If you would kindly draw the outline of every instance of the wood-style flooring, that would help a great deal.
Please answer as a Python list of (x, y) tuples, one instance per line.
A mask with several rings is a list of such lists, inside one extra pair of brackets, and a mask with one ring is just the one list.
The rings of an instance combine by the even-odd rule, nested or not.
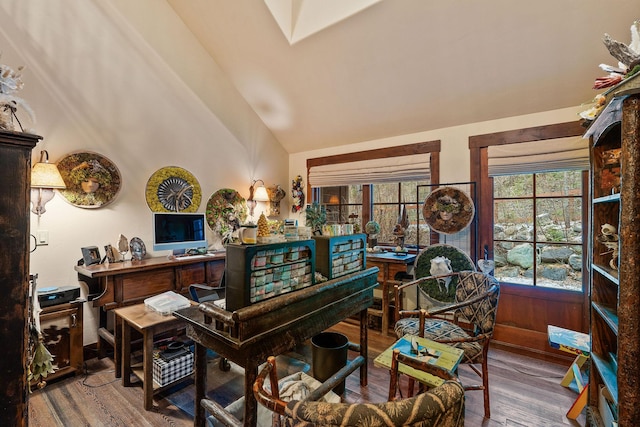
[[(145, 411), (142, 407), (142, 388), (138, 386), (124, 388), (114, 376), (112, 360), (108, 359), (87, 361), (87, 374), (81, 374), (50, 383), (42, 390), (33, 391), (29, 399), (29, 425), (34, 427), (73, 426), (193, 426), (193, 420), (163, 396), (156, 396), (153, 410)], [(575, 398), (575, 393), (559, 385), (567, 367), (525, 357), (501, 350), (491, 349), (489, 355), (489, 364), (491, 395), (491, 419), (483, 419), (483, 391), (467, 391), (465, 426), (507, 426), (511, 427), (582, 426), (585, 422), (584, 413), (575, 421), (567, 419), (565, 415)], [(373, 330), (369, 334), (369, 386), (360, 388), (357, 371), (346, 380), (345, 402), (373, 401), (380, 402), (386, 400), (389, 382), (388, 371), (375, 367), (372, 360), (395, 341)], [(359, 330), (357, 326), (344, 322), (331, 329), (347, 334), (354, 343), (358, 341)], [(458, 372), (463, 383), (475, 383), (478, 377), (467, 367), (461, 366)], [(219, 393), (224, 394), (225, 384), (221, 384)]]

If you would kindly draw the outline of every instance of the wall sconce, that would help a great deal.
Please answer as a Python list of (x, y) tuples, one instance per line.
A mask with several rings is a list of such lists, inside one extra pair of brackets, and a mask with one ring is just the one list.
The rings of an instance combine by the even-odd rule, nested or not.
[[(266, 189), (264, 185), (264, 181), (260, 180), (254, 180), (251, 185), (249, 190), (250, 192), (249, 197), (246, 202), (249, 209), (249, 215), (253, 216), (255, 207), (258, 201), (264, 202), (269, 201), (269, 197)], [(259, 181), (263, 184), (256, 187), (256, 186)]]
[(45, 204), (51, 200), (54, 196), (53, 189), (64, 189), (66, 186), (56, 165), (48, 163), (48, 152), (44, 149), (41, 153), (40, 161), (33, 166), (31, 173), (31, 196), (32, 212), (39, 216), (46, 211)]

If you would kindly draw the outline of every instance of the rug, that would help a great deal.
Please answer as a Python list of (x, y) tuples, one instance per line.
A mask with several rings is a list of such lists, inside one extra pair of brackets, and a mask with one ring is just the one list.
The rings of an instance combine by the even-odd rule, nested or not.
[[(207, 357), (207, 388), (206, 397), (225, 407), (241, 397), (244, 392), (244, 368), (230, 361), (230, 371), (223, 371), (219, 369), (220, 357), (216, 355)], [(283, 355), (277, 356), (276, 363), (279, 378), (301, 371), (306, 373), (310, 371), (310, 350), (307, 345)], [(195, 411), (195, 386), (193, 381), (188, 381), (171, 388), (159, 395), (163, 397), (182, 411), (194, 418)]]

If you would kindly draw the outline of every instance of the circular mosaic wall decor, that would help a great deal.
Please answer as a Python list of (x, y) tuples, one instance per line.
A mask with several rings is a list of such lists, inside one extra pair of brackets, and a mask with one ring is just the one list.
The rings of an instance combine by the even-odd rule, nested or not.
[(226, 188), (218, 190), (210, 197), (206, 206), (206, 214), (207, 222), (211, 230), (219, 234), (225, 240), (230, 240), (232, 232), (239, 228), (241, 224), (245, 222), (247, 217), (247, 206), (244, 198), (235, 190)]
[(162, 168), (155, 172), (148, 180), (145, 194), (147, 203), (152, 212), (196, 212), (200, 206), (202, 195), (200, 186), (196, 178), (188, 171), (182, 168), (170, 166)]
[(66, 185), (66, 189), (57, 190), (69, 204), (82, 208), (99, 208), (105, 206), (114, 200), (121, 188), (121, 175), (114, 163), (102, 155), (91, 152), (76, 152), (65, 155), (56, 165)]
[(427, 224), (436, 232), (447, 234), (454, 234), (459, 232), (466, 228), (471, 222), (475, 214), (475, 208), (472, 200), (466, 193), (454, 187), (441, 187), (431, 192), (427, 197), (424, 203), (422, 213)]

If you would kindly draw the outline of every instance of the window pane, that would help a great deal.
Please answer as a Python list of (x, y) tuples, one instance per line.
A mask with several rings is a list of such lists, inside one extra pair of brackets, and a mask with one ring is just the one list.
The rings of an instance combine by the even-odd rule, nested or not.
[(345, 187), (346, 200), (342, 203), (351, 204), (357, 204), (362, 205), (362, 185), (350, 185)]
[(536, 175), (536, 197), (563, 196), (571, 195), (578, 196), (582, 194), (581, 188), (582, 184), (582, 171), (562, 171), (560, 172), (553, 172), (541, 173)]
[(373, 219), (379, 223), (381, 230), (377, 237), (379, 244), (385, 244), (394, 245), (395, 236), (393, 234), (393, 230), (397, 222), (398, 216), (398, 204), (379, 204), (374, 206)]
[(547, 246), (540, 248), (538, 257), (539, 261), (536, 273), (536, 286), (564, 289), (578, 291), (582, 291), (582, 276), (581, 265), (582, 259), (581, 246), (575, 246), (570, 245), (557, 247)]
[(494, 198), (521, 197), (529, 197), (533, 196), (533, 175), (529, 174), (522, 174), (520, 175), (516, 175), (498, 176), (493, 178), (494, 182)]
[(428, 181), (410, 181), (408, 182), (401, 182), (401, 191), (402, 203), (417, 203), (417, 186), (420, 185), (422, 186), (430, 184)]
[(373, 203), (398, 203), (398, 183), (386, 183), (384, 184), (378, 184), (372, 185), (373, 189)]
[(579, 197), (565, 198), (538, 199), (536, 203), (537, 213), (537, 239), (541, 242), (559, 242), (582, 243), (582, 199)]
[(503, 242), (494, 242), (494, 259), (496, 268), (494, 274), (497, 279), (502, 282), (533, 285), (533, 279), (531, 274), (534, 258), (534, 252), (532, 243), (518, 243), (501, 241)]
[[(582, 191), (582, 172), (565, 171), (528, 175), (505, 176), (494, 178), (494, 259), (496, 263), (495, 275), (501, 282), (556, 288), (577, 291), (583, 291), (582, 262), (582, 221), (583, 196)], [(531, 188), (535, 184), (535, 193)]]
[(533, 241), (533, 200), (497, 200), (494, 204), (494, 240), (518, 240)]

